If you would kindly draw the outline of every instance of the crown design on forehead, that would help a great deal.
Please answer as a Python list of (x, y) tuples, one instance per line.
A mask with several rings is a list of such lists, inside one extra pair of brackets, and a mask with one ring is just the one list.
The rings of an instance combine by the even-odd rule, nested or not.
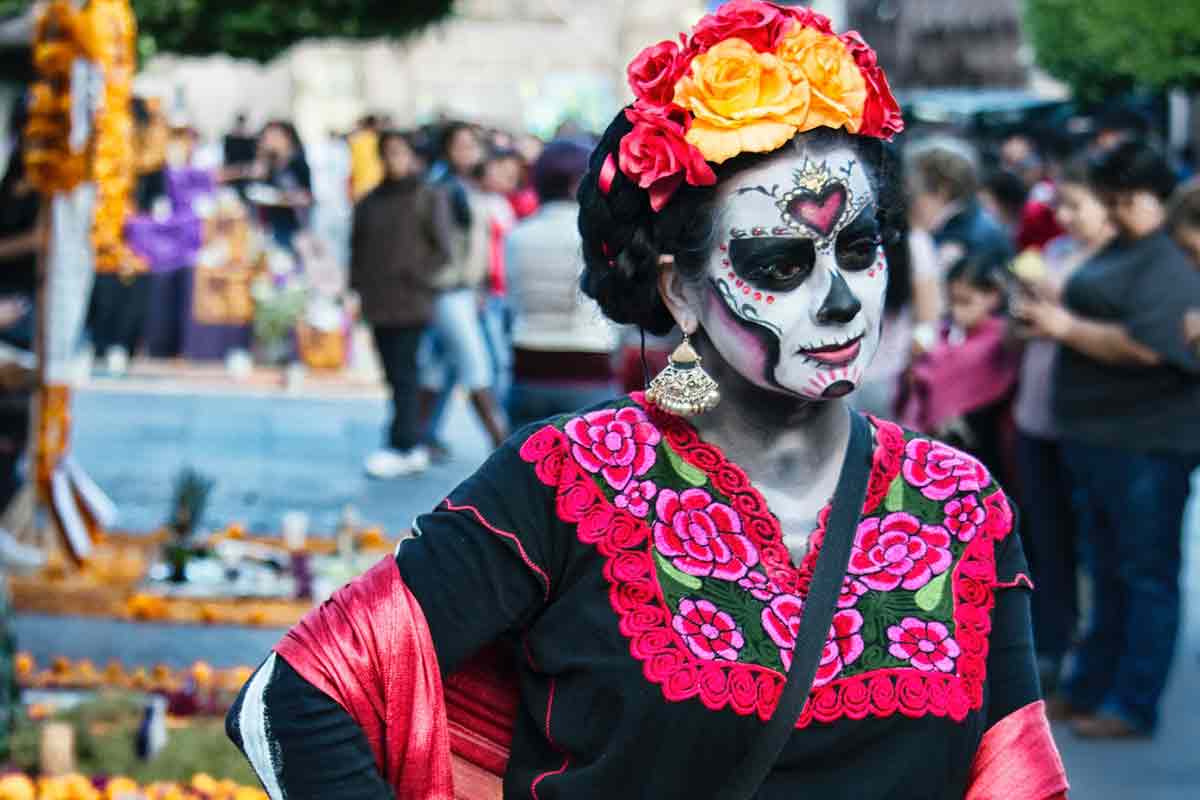
[(796, 134), (824, 127), (889, 141), (904, 128), (903, 118), (874, 52), (855, 30), (836, 35), (828, 18), (805, 7), (786, 7), (758, 0), (732, 0), (701, 19), (678, 43), (668, 40), (644, 49), (628, 67), (628, 80), (637, 100), (624, 111), (633, 128), (620, 140), (617, 159), (608, 154), (599, 173), (600, 191), (609, 193), (618, 170), (648, 193), (652, 210), (660, 211), (683, 183), (700, 187), (717, 182), (713, 167), (746, 152), (770, 153), (788, 143)]
[(860, 196), (849, 182), (856, 165), (853, 161), (841, 168), (836, 176), (825, 161), (816, 161), (806, 156), (801, 166), (793, 172), (793, 187), (786, 192), (774, 194), (784, 224), (793, 230), (811, 232), (827, 243), (868, 204), (869, 198)]

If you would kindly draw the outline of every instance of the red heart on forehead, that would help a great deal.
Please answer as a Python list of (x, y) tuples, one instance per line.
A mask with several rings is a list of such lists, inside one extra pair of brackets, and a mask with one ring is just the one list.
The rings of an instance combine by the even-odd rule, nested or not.
[(833, 183), (818, 194), (802, 190), (794, 194), (787, 204), (786, 213), (825, 238), (831, 235), (847, 203), (847, 191), (843, 184)]

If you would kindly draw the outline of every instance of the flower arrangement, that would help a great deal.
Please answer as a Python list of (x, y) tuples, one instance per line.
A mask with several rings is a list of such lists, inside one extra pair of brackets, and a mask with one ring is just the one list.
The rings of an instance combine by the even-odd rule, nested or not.
[(628, 80), (637, 100), (624, 112), (633, 129), (620, 142), (618, 163), (622, 172), (649, 193), (652, 208), (659, 212), (683, 182), (696, 186), (713, 185), (716, 180), (712, 167), (745, 152), (766, 153), (779, 148), (798, 133), (825, 127), (888, 140), (903, 130), (903, 119), (873, 50), (853, 31), (836, 36), (828, 18), (807, 8), (779, 6), (758, 0), (732, 0), (698, 22), (689, 36), (681, 35), (680, 42), (665, 41), (644, 49), (628, 67)]

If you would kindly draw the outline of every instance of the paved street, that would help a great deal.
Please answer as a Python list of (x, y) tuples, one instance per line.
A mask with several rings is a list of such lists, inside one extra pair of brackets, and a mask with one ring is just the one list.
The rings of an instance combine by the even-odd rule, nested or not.
[[(364, 478), (360, 460), (377, 442), (387, 409), (377, 392), (360, 398), (216, 393), (182, 395), (145, 388), (81, 392), (75, 405), (76, 454), (122, 509), (122, 528), (146, 531), (162, 523), (169, 502), (172, 477), (180, 467), (191, 466), (218, 479), (208, 519), (214, 522), (241, 521), (252, 531), (275, 533), (282, 513), (295, 509), (310, 513), (314, 534), (333, 531), (341, 507), (353, 503), (364, 518), (394, 533), (407, 527), (414, 515), (432, 506), (486, 455), (483, 433), (461, 405), (455, 409), (447, 434), (456, 458), (419, 479), (380, 484)], [(1189, 600), (1177, 663), (1166, 699), (1162, 729), (1151, 742), (1091, 744), (1074, 739), (1064, 728), (1057, 733), (1073, 786), (1072, 797), (1088, 800), (1194, 800), (1200, 796), (1200, 764), (1192, 745), (1200, 734), (1200, 506), (1194, 501), (1187, 535), (1186, 580)], [(21, 645), (42, 659), (58, 654), (101, 661), (118, 656), (128, 663), (166, 663), (181, 667), (201, 657), (221, 667), (256, 662), (278, 637), (280, 631), (140, 625), (26, 616), (16, 622)]]

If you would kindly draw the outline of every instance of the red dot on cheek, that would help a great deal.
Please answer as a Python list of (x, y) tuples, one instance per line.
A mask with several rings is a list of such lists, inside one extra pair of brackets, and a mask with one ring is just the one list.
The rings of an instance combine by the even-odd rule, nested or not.
[(754, 299), (757, 301), (761, 301), (763, 297), (762, 293), (757, 291), (754, 295)]
[(750, 291), (750, 287), (746, 286), (747, 287), (743, 287), (743, 292), (745, 295), (749, 295), (751, 290)]
[(775, 297), (773, 296), (767, 296), (766, 301), (769, 304), (773, 304), (775, 301)]

